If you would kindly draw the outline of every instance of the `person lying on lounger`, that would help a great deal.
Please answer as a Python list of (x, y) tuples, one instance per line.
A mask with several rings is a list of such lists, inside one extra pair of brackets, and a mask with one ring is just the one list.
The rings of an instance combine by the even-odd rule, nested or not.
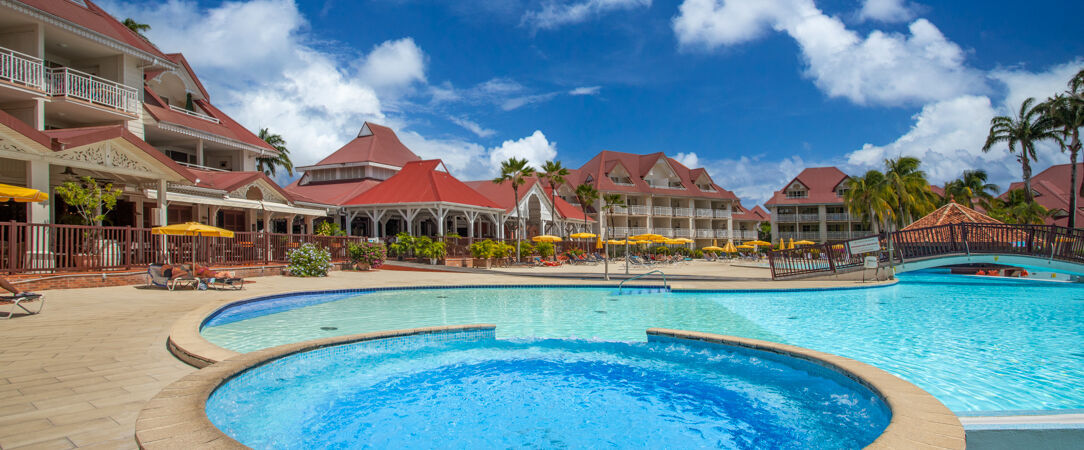
[(22, 291), (17, 288), (5, 278), (0, 277), (0, 287), (10, 292), (17, 297), (26, 297), (38, 295), (38, 294), (30, 292)]
[(224, 271), (213, 271), (209, 268), (198, 264), (194, 264), (194, 269), (193, 273), (198, 277), (203, 278), (223, 278), (225, 279), (234, 278), (234, 274), (232, 272)]
[(188, 270), (187, 265), (182, 265), (180, 266), (168, 264), (163, 264), (161, 268), (162, 275), (168, 279), (174, 279), (184, 277), (186, 276), (191, 277), (191, 272)]

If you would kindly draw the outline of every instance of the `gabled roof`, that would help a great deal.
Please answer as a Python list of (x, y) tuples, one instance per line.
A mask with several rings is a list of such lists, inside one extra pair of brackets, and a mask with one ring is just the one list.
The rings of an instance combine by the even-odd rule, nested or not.
[(209, 101), (209, 94), (204, 87), (198, 77), (185, 58), (182, 53), (172, 53), (166, 55), (170, 60), (182, 66), (192, 80), (196, 85), (202, 95), (202, 98)]
[[(679, 162), (660, 152), (646, 155), (609, 151), (602, 151), (578, 169), (570, 171), (568, 179), (572, 186), (585, 183), (589, 176), (593, 185), (600, 191), (613, 192), (639, 193), (703, 198), (736, 200), (737, 198), (733, 193), (724, 189), (713, 182), (714, 192), (700, 190), (695, 184), (695, 180), (703, 169), (691, 170)], [(680, 180), (684, 189), (669, 189), (650, 186), (642, 179), (660, 159), (668, 163)], [(607, 174), (620, 163), (630, 174), (632, 186), (619, 185), (610, 180)]]
[(764, 222), (769, 220), (770, 216), (768, 212), (758, 205), (752, 209), (748, 209), (740, 205), (740, 202), (738, 206), (742, 208), (742, 213), (733, 213), (733, 219), (741, 221), (751, 221)]
[(437, 170), (443, 164), (441, 160), (408, 161), (396, 174), (344, 203), (350, 205), (427, 203), (444, 202), (488, 208), (501, 209), (501, 207), (445, 171)]
[[(1034, 175), (1031, 180), (1032, 190), (1037, 194), (1034, 200), (1048, 210), (1059, 210), (1067, 213), (1071, 210), (1070, 204), (1071, 164), (1061, 164), (1052, 166)], [(1078, 206), (1076, 224), (1079, 228), (1084, 226), (1084, 196), (1078, 196)], [(1084, 183), (1084, 163), (1077, 163), (1078, 179), (1074, 188), (1079, 194)], [(1068, 226), (1068, 213), (1063, 217), (1055, 218), (1047, 218), (1046, 223), (1062, 226)], [(1009, 191), (1024, 188), (1024, 182), (1013, 182), (1006, 191), (1000, 195), (1002, 199), (1006, 198)]]
[(193, 102), (210, 116), (220, 121), (217, 123), (172, 110), (166, 104), (149, 86), (145, 85), (144, 89), (145, 95), (144, 108), (157, 121), (170, 123), (182, 126), (261, 148), (269, 152), (278, 153), (276, 149), (206, 101), (197, 99)]
[(401, 167), (410, 162), (422, 160), (408, 148), (401, 143), (394, 131), (389, 128), (371, 123), (365, 122), (358, 136), (336, 151), (311, 167), (330, 165), (340, 165), (353, 163), (370, 162)]
[(125, 125), (108, 125), (102, 126), (48, 130), (41, 132), (49, 137), (52, 142), (51, 148), (55, 151), (62, 151), (68, 148), (81, 146), (117, 138), (123, 139), (134, 146), (144, 151), (146, 155), (166, 166), (172, 171), (189, 181), (194, 181), (196, 177), (189, 169), (180, 165), (129, 131)]
[(18, 0), (31, 7), (79, 26), (83, 27), (164, 60), (168, 60), (167, 56), (147, 40), (132, 31), (104, 10), (89, 0), (80, 0), (87, 5), (85, 7), (75, 2), (68, 0)]
[(989, 216), (967, 207), (950, 201), (949, 203), (929, 214), (917, 220), (903, 229), (903, 231), (920, 228), (924, 228), (941, 225), (965, 223), (985, 223), (1000, 224), (1001, 222)]
[(364, 192), (381, 183), (381, 181), (372, 179), (327, 183), (311, 183), (303, 185), (299, 184), (300, 179), (293, 182), (284, 188), (289, 193), (302, 196), (310, 200), (299, 200), (324, 204), (337, 205), (342, 205)]
[(247, 171), (227, 172), (191, 168), (187, 169), (196, 176), (199, 181), (194, 186), (224, 191), (227, 193), (232, 192), (242, 187), (262, 180), (265, 184), (269, 186), (285, 198), (291, 201), (300, 201), (312, 203), (329, 204), (309, 197), (303, 194), (296, 194), (280, 186), (264, 173), (259, 171)]
[[(835, 193), (838, 185), (850, 177), (836, 167), (819, 167), (817, 168), (806, 168), (797, 176), (785, 184), (782, 189), (776, 191), (771, 199), (765, 203), (766, 206), (773, 205), (827, 204), (834, 203), (842, 203), (843, 199)], [(796, 181), (808, 188), (808, 196), (804, 198), (786, 198), (785, 192), (787, 188)]]
[[(469, 186), (495, 203), (508, 212), (514, 211), (515, 203), (513, 190), (510, 182), (494, 183), (490, 180), (478, 180), (464, 182)], [(555, 199), (555, 205), (558, 215), (568, 220), (584, 220), (584, 215), (581, 209), (570, 204), (558, 195)], [(519, 190), (521, 202), (526, 192), (540, 182), (538, 176), (528, 177)], [(552, 190), (547, 186), (540, 186), (547, 200), (552, 198)], [(588, 217), (588, 222), (595, 221)]]

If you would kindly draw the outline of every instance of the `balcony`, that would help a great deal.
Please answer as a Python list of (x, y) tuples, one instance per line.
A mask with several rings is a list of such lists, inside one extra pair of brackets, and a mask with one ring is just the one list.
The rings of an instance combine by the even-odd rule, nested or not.
[(694, 211), (692, 208), (678, 207), (673, 209), (673, 215), (681, 217), (692, 217)]
[(648, 215), (650, 211), (650, 207), (643, 205), (632, 205), (627, 207), (628, 214), (635, 215)]
[(136, 89), (102, 78), (65, 67), (60, 67), (47, 70), (45, 74), (49, 93), (54, 97), (61, 97), (79, 100), (94, 106), (103, 107), (133, 116), (138, 115), (141, 104)]
[(734, 230), (735, 238), (743, 240), (755, 240), (759, 238), (759, 233), (755, 230)]
[(629, 227), (628, 230), (628, 234), (629, 236), (633, 236), (642, 234), (646, 234), (649, 232), (648, 228), (644, 227)]
[(776, 222), (797, 222), (797, 214), (775, 214)]
[(852, 221), (856, 220), (851, 214), (847, 213), (827, 213), (826, 216), (827, 221)]
[(859, 231), (855, 232), (849, 231), (827, 231), (827, 238), (830, 240), (846, 240), (851, 239), (857, 237), (862, 237), (869, 234), (869, 232), (865, 232)]
[(810, 214), (809, 212), (804, 214), (798, 214), (797, 218), (799, 222), (820, 222), (820, 215), (815, 213)]
[(780, 235), (784, 240), (788, 240), (792, 239), (797, 240), (808, 240), (816, 242), (820, 242), (820, 232), (781, 232)]
[(198, 112), (188, 110), (184, 108), (178, 107), (173, 105), (169, 105), (169, 108), (174, 111), (204, 120), (214, 123), (220, 123), (220, 120), (211, 116)]
[(653, 233), (661, 235), (665, 237), (672, 237), (673, 229), (671, 228), (662, 228), (658, 227), (653, 229)]
[(713, 210), (710, 209), (698, 208), (696, 210), (696, 217), (701, 218), (712, 218), (714, 214), (713, 215)]
[(730, 235), (729, 230), (725, 229), (715, 229), (714, 232), (714, 237), (717, 238), (721, 238), (726, 239), (730, 238)]
[(14, 85), (47, 93), (43, 60), (8, 49), (0, 47), (0, 80)]
[(696, 230), (697, 238), (711, 238), (715, 237), (714, 231), (710, 229), (698, 229)]
[(724, 219), (728, 219), (732, 217), (732, 212), (729, 210), (715, 210), (714, 213), (714, 217), (717, 218)]
[(672, 208), (667, 206), (653, 206), (653, 215), (658, 216), (668, 216), (672, 215)]
[(673, 228), (672, 231), (674, 237), (682, 237), (687, 238), (692, 237), (692, 230), (687, 228)]

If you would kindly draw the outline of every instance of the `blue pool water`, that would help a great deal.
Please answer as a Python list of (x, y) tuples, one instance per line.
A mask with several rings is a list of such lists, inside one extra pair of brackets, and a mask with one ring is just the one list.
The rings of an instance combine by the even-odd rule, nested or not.
[(263, 315), (257, 303), (216, 317), (201, 330), (205, 338), (218, 345), (243, 352), (307, 339), (410, 327), (474, 323), (496, 323), (497, 337), (581, 338), (614, 341), (644, 341), (646, 328), (660, 327), (719, 333), (786, 343), (853, 358), (873, 365), (920, 386), (957, 412), (1084, 409), (1084, 285), (1052, 282), (1022, 281), (926, 273), (902, 275), (900, 284), (880, 288), (792, 292), (685, 293), (615, 296), (612, 289), (596, 288), (408, 290), (313, 296), (308, 306), (290, 309), (290, 299), (282, 299), (279, 312)]
[(872, 442), (887, 425), (891, 416), (880, 397), (847, 377), (814, 364), (764, 352), (706, 344), (687, 344), (664, 338), (659, 342), (622, 343), (578, 340), (494, 340), (458, 341), (385, 347), (370, 341), (295, 354), (251, 370), (217, 388), (205, 407), (214, 425), (244, 444), (256, 448), (432, 448), (436, 442), (442, 448), (566, 447), (571, 448), (860, 448)]

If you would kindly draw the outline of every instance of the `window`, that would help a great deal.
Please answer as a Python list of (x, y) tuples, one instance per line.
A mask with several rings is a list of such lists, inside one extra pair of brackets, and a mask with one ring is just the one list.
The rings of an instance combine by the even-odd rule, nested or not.
[(844, 186), (842, 186), (836, 189), (836, 195), (840, 197), (844, 197), (846, 193), (849, 190)]
[(786, 198), (808, 198), (808, 191), (804, 190), (805, 189), (799, 190), (791, 190), (789, 189), (785, 192)]
[(633, 185), (630, 177), (613, 176), (609, 176), (609, 179), (614, 183), (620, 185), (629, 185), (629, 186)]

